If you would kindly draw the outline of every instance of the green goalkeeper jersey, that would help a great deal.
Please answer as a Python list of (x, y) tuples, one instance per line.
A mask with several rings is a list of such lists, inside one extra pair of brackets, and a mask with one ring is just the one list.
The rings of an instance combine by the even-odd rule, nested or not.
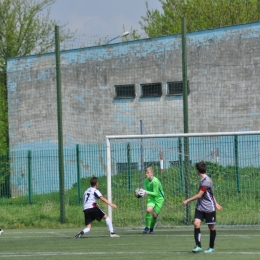
[(152, 180), (150, 181), (147, 177), (145, 180), (144, 185), (144, 189), (148, 191), (149, 191), (149, 199), (151, 199), (158, 202), (164, 202), (165, 199), (164, 194), (163, 188), (161, 183), (158, 178), (157, 178), (153, 176)]

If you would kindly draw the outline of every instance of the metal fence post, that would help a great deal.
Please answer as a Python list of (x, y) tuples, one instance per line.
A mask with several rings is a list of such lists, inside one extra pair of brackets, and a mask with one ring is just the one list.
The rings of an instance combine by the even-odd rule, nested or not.
[(32, 204), (32, 187), (31, 178), (32, 180), (31, 171), (31, 152), (29, 149), (28, 154), (28, 191), (29, 203)]
[(77, 144), (76, 147), (76, 152), (77, 168), (77, 179), (78, 195), (78, 204), (81, 204), (81, 183), (80, 178), (81, 180), (80, 175), (81, 177), (80, 168), (80, 159), (79, 144)]

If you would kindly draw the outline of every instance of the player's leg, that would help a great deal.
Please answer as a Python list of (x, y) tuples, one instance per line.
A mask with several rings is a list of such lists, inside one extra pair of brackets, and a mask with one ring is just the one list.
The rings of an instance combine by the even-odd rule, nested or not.
[(77, 235), (76, 233), (75, 238), (79, 238), (83, 236), (85, 234), (89, 232), (91, 228), (91, 223), (87, 225), (86, 226), (82, 231), (80, 231)]
[(147, 204), (147, 206), (145, 218), (145, 227), (143, 231), (143, 233), (148, 233), (148, 231), (149, 231), (152, 219), (152, 217), (153, 209), (155, 204), (150, 202), (150, 203)]
[(103, 218), (105, 221), (108, 228), (110, 232), (110, 237), (121, 237), (115, 233), (114, 234), (114, 229), (111, 221), (109, 217), (105, 214), (103, 217)]
[(216, 213), (215, 211), (206, 214), (206, 222), (210, 231), (209, 248), (205, 251), (203, 252), (207, 253), (211, 253), (215, 251), (214, 249), (214, 245), (216, 237), (215, 220), (216, 222)]
[(93, 220), (92, 213), (92, 209), (86, 209), (88, 210), (84, 210), (84, 214), (85, 222), (86, 227), (81, 231), (77, 234), (76, 233), (75, 238), (79, 238), (83, 236), (85, 234), (89, 232), (91, 228), (91, 224), (94, 219)]
[(201, 239), (201, 232), (200, 227), (201, 223), (204, 219), (203, 213), (199, 211), (196, 209), (195, 213), (194, 224), (194, 237), (196, 246), (195, 247), (192, 251), (193, 253), (197, 253), (202, 252)]
[(154, 212), (153, 212), (151, 220), (149, 232), (150, 234), (154, 234), (154, 227), (157, 221), (158, 215)]
[(150, 232), (148, 233), (153, 234), (154, 234), (154, 227), (157, 221), (158, 217), (159, 214), (163, 206), (164, 202), (165, 201), (159, 202), (161, 201), (157, 202), (156, 202), (154, 207), (153, 210), (152, 217), (150, 225)]

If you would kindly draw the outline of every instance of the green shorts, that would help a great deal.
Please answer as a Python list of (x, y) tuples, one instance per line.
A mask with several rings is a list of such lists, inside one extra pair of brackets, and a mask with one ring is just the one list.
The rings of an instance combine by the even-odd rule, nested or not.
[(149, 198), (148, 200), (147, 207), (152, 207), (154, 211), (158, 216), (163, 206), (164, 202), (164, 200), (156, 201), (152, 199)]

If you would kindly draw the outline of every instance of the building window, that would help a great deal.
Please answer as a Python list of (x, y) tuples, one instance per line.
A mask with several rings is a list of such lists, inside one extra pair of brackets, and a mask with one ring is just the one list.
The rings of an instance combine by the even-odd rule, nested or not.
[(150, 83), (148, 84), (141, 84), (141, 89), (142, 93), (141, 97), (155, 97), (162, 96), (162, 84), (160, 83)]
[(149, 167), (156, 167), (160, 168), (160, 161), (152, 161), (148, 162), (144, 162), (144, 169), (148, 168)]
[[(183, 93), (183, 82), (181, 81), (176, 81), (174, 82), (167, 82), (167, 95), (182, 95)], [(190, 93), (189, 82), (188, 80), (187, 83), (188, 94)]]
[[(175, 167), (180, 167), (180, 161), (178, 160), (174, 161), (169, 161), (169, 165)], [(190, 160), (190, 165), (192, 165), (192, 160)], [(184, 161), (182, 162), (183, 164), (184, 166)]]
[(115, 87), (115, 91), (116, 95), (115, 98), (135, 98), (135, 86), (134, 84), (130, 84), (128, 85), (116, 85)]
[(138, 163), (131, 163), (130, 167), (127, 163), (117, 163), (116, 165), (116, 169), (117, 173), (126, 172), (127, 172), (129, 168), (132, 170), (138, 170)]

